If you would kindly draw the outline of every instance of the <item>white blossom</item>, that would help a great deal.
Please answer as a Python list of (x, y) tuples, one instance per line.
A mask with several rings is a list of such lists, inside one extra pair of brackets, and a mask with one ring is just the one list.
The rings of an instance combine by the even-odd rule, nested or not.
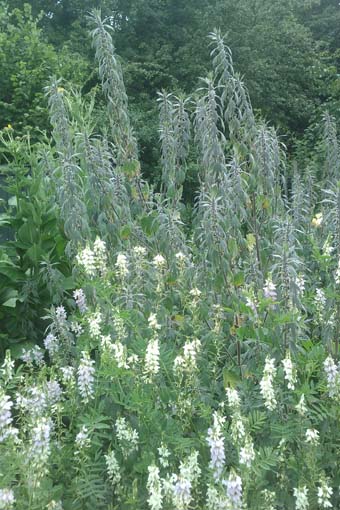
[(88, 247), (86, 247), (78, 254), (76, 258), (77, 262), (84, 270), (86, 274), (90, 277), (94, 277), (96, 274), (96, 265), (94, 252)]
[(265, 285), (263, 289), (263, 294), (266, 299), (270, 299), (272, 301), (276, 301), (277, 299), (277, 293), (275, 284), (274, 284), (270, 278), (269, 278), (265, 281)]
[(308, 510), (309, 506), (308, 497), (307, 498), (308, 492), (308, 490), (306, 486), (302, 487), (296, 488), (293, 489), (294, 496), (296, 500), (295, 506), (296, 510)]
[(35, 425), (32, 430), (29, 450), (28, 454), (28, 458), (35, 468), (40, 471), (39, 476), (41, 476), (44, 466), (46, 466), (48, 460), (51, 452), (50, 445), (50, 438), (52, 430), (52, 422), (50, 418), (43, 417), (38, 419)]
[(96, 311), (88, 317), (89, 331), (92, 337), (96, 338), (100, 338), (101, 334), (102, 314), (98, 311)]
[(310, 443), (315, 445), (318, 444), (319, 440), (319, 432), (315, 429), (307, 429), (305, 435), (307, 444), (308, 443)]
[(153, 264), (157, 270), (162, 270), (166, 265), (166, 261), (164, 257), (160, 254), (157, 254), (153, 259)]
[(73, 292), (73, 296), (80, 312), (80, 313), (84, 314), (87, 310), (86, 297), (84, 292), (83, 289), (78, 289)]
[(304, 293), (305, 289), (305, 280), (303, 275), (297, 275), (295, 280), (295, 284), (299, 293), (302, 294)]
[(62, 396), (62, 389), (58, 381), (54, 380), (51, 380), (46, 383), (46, 396), (48, 405), (52, 406), (59, 402), (61, 400)]
[(298, 412), (301, 416), (305, 416), (307, 414), (308, 410), (308, 409), (305, 403), (305, 396), (303, 393), (300, 398), (299, 402), (295, 407)]
[(25, 347), (22, 350), (21, 359), (26, 363), (30, 365), (34, 363), (39, 366), (42, 366), (44, 363), (44, 353), (42, 349), (38, 346), (34, 346), (34, 347), (26, 351)]
[(3, 488), (5, 489), (0, 489), (0, 510), (10, 510), (12, 509), (15, 502), (15, 499), (14, 494), (12, 490), (8, 488)]
[(141, 246), (136, 246), (132, 248), (135, 255), (142, 258), (146, 256), (147, 252), (146, 248)]
[(244, 446), (240, 448), (239, 459), (240, 464), (244, 464), (245, 466), (249, 468), (254, 460), (255, 458), (255, 454), (253, 442), (251, 441), (250, 437), (247, 437), (245, 441), (245, 442)]
[(117, 437), (121, 447), (123, 454), (125, 458), (131, 454), (138, 449), (138, 444), (139, 436), (137, 431), (131, 427), (131, 425), (127, 423), (125, 417), (119, 417), (116, 421), (115, 425)]
[(90, 359), (89, 355), (86, 351), (82, 351), (82, 357), (77, 371), (78, 377), (78, 387), (84, 403), (86, 403), (93, 398), (94, 390), (94, 375), (95, 371), (94, 366), (94, 361)]
[(163, 499), (162, 490), (162, 486), (159, 474), (159, 468), (154, 465), (148, 467), (148, 473), (147, 488), (149, 496), (147, 501), (149, 506), (151, 510), (161, 510), (162, 508)]
[(197, 287), (195, 287), (189, 291), (190, 296), (197, 299), (198, 298), (200, 297), (202, 293), (201, 292)]
[(241, 478), (237, 475), (235, 473), (231, 472), (228, 479), (223, 481), (223, 485), (225, 485), (226, 489), (227, 498), (230, 505), (230, 510), (240, 510), (242, 507), (242, 482)]
[(74, 367), (70, 366), (65, 366), (67, 367), (62, 367), (60, 368), (62, 375), (62, 382), (65, 384), (73, 383), (74, 379), (75, 370)]
[(153, 377), (158, 373), (160, 368), (159, 361), (160, 354), (159, 349), (159, 342), (157, 337), (153, 337), (149, 342), (147, 346), (145, 358), (144, 369), (144, 373), (148, 381), (151, 381)]
[(161, 445), (158, 449), (159, 459), (160, 465), (165, 468), (169, 466), (169, 461), (168, 459), (170, 456), (171, 455), (169, 450), (168, 449), (164, 444), (165, 443), (161, 443)]
[(210, 448), (210, 456), (211, 460), (209, 465), (213, 472), (214, 477), (217, 481), (219, 479), (222, 473), (224, 467), (225, 461), (225, 457), (224, 440), (222, 428), (225, 421), (225, 417), (220, 416), (216, 411), (213, 416), (213, 426), (208, 429), (207, 441)]
[(55, 335), (51, 333), (49, 333), (44, 340), (44, 345), (50, 356), (52, 357), (58, 353), (60, 347), (59, 342), (59, 341)]
[(0, 388), (0, 444), (9, 437), (17, 435), (16, 434), (18, 431), (11, 426), (13, 420), (11, 410), (13, 403), (8, 395), (5, 395)]
[(197, 356), (199, 352), (201, 347), (201, 342), (196, 339), (191, 341), (186, 342), (183, 347), (183, 354), (176, 357), (174, 361), (174, 369), (175, 373), (182, 372), (194, 373), (197, 369)]
[(15, 362), (11, 358), (11, 352), (10, 350), (6, 350), (5, 360), (4, 361), (1, 367), (1, 368), (0, 372), (6, 383), (10, 381), (13, 377), (14, 371)]
[(113, 485), (116, 485), (120, 483), (121, 479), (120, 467), (115, 454), (114, 451), (112, 451), (105, 455), (107, 470), (108, 476), (110, 480)]
[(126, 255), (122, 253), (118, 253), (116, 263), (115, 265), (117, 269), (118, 276), (122, 279), (123, 279), (127, 276), (129, 272), (128, 265), (128, 260)]
[(87, 428), (84, 424), (81, 429), (77, 434), (75, 440), (75, 447), (76, 445), (75, 455), (79, 455), (80, 451), (86, 448), (90, 448), (90, 440), (88, 428)]
[(340, 391), (340, 371), (336, 364), (331, 356), (328, 356), (324, 362), (324, 368), (326, 376), (328, 393), (330, 397), (334, 397), (338, 395)]
[(288, 353), (285, 359), (282, 360), (283, 367), (285, 376), (285, 378), (287, 382), (288, 389), (294, 390), (295, 389), (295, 385), (297, 381), (296, 370), (292, 362), (290, 353)]
[(148, 319), (148, 323), (150, 328), (154, 330), (159, 330), (161, 329), (161, 325), (157, 322), (157, 317), (155, 313), (151, 313)]
[(96, 270), (98, 271), (100, 275), (102, 275), (106, 273), (107, 267), (107, 250), (105, 242), (98, 237), (97, 237), (93, 245), (93, 249), (95, 265)]
[(261, 394), (265, 401), (265, 406), (270, 410), (275, 410), (277, 403), (273, 386), (273, 380), (276, 374), (275, 359), (272, 359), (267, 356), (266, 358), (264, 370), (263, 377), (260, 382)]
[(24, 412), (28, 414), (33, 418), (42, 416), (48, 407), (47, 397), (46, 392), (43, 387), (35, 385), (27, 388), (24, 394), (17, 394), (16, 401), (16, 406)]
[(332, 496), (333, 492), (333, 489), (329, 486), (327, 484), (325, 480), (322, 480), (317, 492), (318, 499), (318, 503), (322, 509), (330, 508), (334, 508), (330, 500)]
[(229, 386), (226, 390), (226, 393), (228, 401), (229, 407), (234, 411), (238, 411), (240, 407), (240, 398), (237, 390), (233, 388), (229, 388)]

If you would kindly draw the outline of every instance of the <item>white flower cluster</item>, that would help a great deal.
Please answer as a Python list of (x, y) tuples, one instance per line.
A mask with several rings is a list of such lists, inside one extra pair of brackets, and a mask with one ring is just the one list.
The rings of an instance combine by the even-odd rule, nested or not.
[(128, 369), (132, 367), (136, 366), (139, 360), (138, 355), (134, 354), (128, 355), (127, 347), (122, 343), (118, 339), (114, 344), (109, 335), (101, 335), (101, 348), (103, 353), (102, 360), (103, 363), (106, 355), (110, 363), (113, 356), (117, 364), (118, 368)]
[(296, 510), (308, 510), (309, 506), (308, 497), (308, 490), (306, 486), (302, 486), (304, 487), (295, 488), (293, 489), (293, 493), (296, 500), (295, 506)]
[(332, 398), (340, 395), (340, 368), (335, 363), (332, 357), (328, 356), (324, 362), (324, 369), (326, 377), (327, 383), (327, 387), (329, 395)]
[(54, 334), (50, 333), (49, 333), (44, 340), (44, 344), (45, 348), (48, 352), (51, 358), (55, 356), (58, 352), (60, 348), (59, 340), (58, 339)]
[(12, 509), (15, 502), (15, 499), (14, 494), (12, 490), (7, 488), (3, 488), (5, 489), (0, 489), (0, 510), (10, 510)]
[(288, 351), (286, 358), (282, 360), (283, 367), (285, 376), (285, 380), (287, 381), (287, 385), (288, 389), (294, 390), (295, 389), (295, 385), (297, 381), (296, 369), (293, 364), (292, 362), (290, 353)]
[(202, 293), (196, 286), (189, 291), (190, 298), (192, 298), (190, 304), (193, 308), (197, 307), (200, 297)]
[(180, 271), (182, 272), (184, 271), (187, 259), (187, 257), (184, 253), (180, 252), (179, 252), (175, 254), (175, 256), (176, 262)]
[(245, 440), (244, 444), (245, 445), (240, 448), (239, 460), (240, 464), (242, 464), (249, 468), (251, 467), (251, 465), (255, 458), (255, 452), (253, 443), (250, 437), (248, 435)]
[(148, 319), (148, 324), (150, 328), (156, 331), (161, 329), (161, 325), (158, 323), (156, 314), (155, 313), (151, 313)]
[(213, 419), (213, 426), (208, 429), (207, 442), (210, 447), (210, 456), (211, 460), (209, 465), (213, 472), (214, 477), (216, 480), (220, 479), (224, 467), (225, 461), (225, 451), (224, 447), (223, 426), (225, 422), (225, 418), (221, 416), (218, 412), (214, 412)]
[(307, 429), (305, 435), (307, 444), (308, 443), (310, 443), (314, 445), (317, 445), (319, 441), (319, 434), (318, 430), (314, 429)]
[(87, 313), (86, 312), (87, 310), (86, 297), (84, 292), (83, 289), (77, 289), (73, 292), (73, 296), (76, 303), (81, 314)]
[(194, 451), (184, 462), (181, 462), (179, 469), (179, 475), (173, 474), (172, 477), (173, 485), (172, 489), (173, 495), (173, 504), (176, 509), (183, 510), (189, 508), (192, 500), (192, 489), (197, 485), (201, 472), (198, 462), (198, 452)]
[(222, 480), (222, 485), (224, 488), (225, 492), (221, 493), (217, 488), (212, 485), (208, 486), (207, 495), (207, 510), (240, 510), (243, 508), (242, 497), (242, 481), (240, 477), (234, 472), (230, 472), (229, 476), (227, 480)]
[(45, 468), (50, 455), (51, 450), (50, 445), (50, 439), (53, 427), (52, 420), (49, 418), (43, 417), (38, 419), (35, 425), (32, 430), (29, 450), (28, 454), (28, 458), (35, 471), (38, 476), (42, 475)]
[(316, 291), (315, 298), (314, 296), (314, 301), (316, 309), (316, 318), (319, 323), (322, 321), (322, 318), (326, 303), (326, 298), (324, 290), (320, 288), (317, 288)]
[(102, 315), (100, 311), (96, 311), (89, 316), (87, 317), (89, 328), (90, 335), (94, 338), (98, 339), (101, 335), (101, 326), (103, 319)]
[(319, 505), (322, 509), (333, 508), (331, 501), (330, 502), (333, 493), (333, 489), (329, 486), (327, 484), (325, 480), (322, 480), (317, 492), (318, 502)]
[(13, 404), (9, 396), (4, 393), (0, 387), (0, 443), (1, 443), (10, 437), (16, 436), (18, 431), (11, 426), (13, 420), (12, 416), (11, 411)]
[(24, 347), (22, 350), (21, 359), (26, 363), (29, 365), (35, 364), (38, 366), (42, 366), (44, 363), (44, 353), (42, 349), (38, 346), (35, 346), (27, 351)]
[(190, 341), (186, 342), (183, 347), (183, 354), (176, 357), (174, 361), (174, 372), (178, 374), (185, 373), (193, 373), (197, 371), (197, 356), (200, 351), (201, 347), (201, 342), (197, 339)]
[(338, 262), (338, 265), (334, 275), (334, 279), (336, 284), (339, 285), (340, 283), (340, 259)]
[(297, 275), (295, 279), (295, 284), (299, 294), (303, 294), (305, 290), (305, 279), (303, 275)]
[(266, 299), (269, 299), (274, 302), (277, 300), (277, 293), (275, 284), (272, 282), (271, 278), (268, 278), (265, 282), (265, 284), (263, 288), (263, 294)]
[(120, 483), (121, 479), (120, 467), (115, 454), (113, 450), (106, 455), (105, 456), (106, 464), (108, 476), (110, 480), (113, 485), (117, 485)]
[(147, 488), (149, 496), (148, 500), (148, 504), (151, 510), (162, 510), (163, 499), (162, 488), (161, 480), (159, 474), (159, 469), (156, 465), (152, 465), (148, 467), (148, 473)]
[(253, 442), (250, 436), (246, 434), (246, 432), (243, 421), (240, 408), (240, 399), (237, 390), (232, 388), (227, 388), (226, 391), (228, 402), (228, 404), (232, 411), (231, 433), (233, 440), (236, 444), (237, 447), (240, 447), (239, 452), (239, 462), (249, 468), (254, 460), (255, 458), (255, 454)]
[(62, 503), (61, 501), (57, 501), (53, 500), (47, 505), (46, 510), (63, 510)]
[(131, 425), (127, 423), (125, 417), (117, 418), (115, 425), (117, 437), (124, 457), (126, 458), (138, 449), (138, 444), (139, 436), (137, 430), (133, 429)]
[(89, 355), (86, 351), (82, 351), (82, 355), (77, 372), (78, 378), (78, 388), (81, 396), (84, 403), (86, 403), (93, 398), (94, 390), (94, 376), (95, 370), (94, 366), (94, 361), (90, 359)]
[(113, 318), (113, 324), (116, 332), (117, 338), (121, 341), (123, 341), (127, 336), (127, 331), (125, 327), (123, 319), (118, 315), (119, 311), (117, 311)]
[(302, 394), (298, 403), (295, 407), (300, 416), (304, 416), (307, 414), (308, 410), (308, 409), (305, 402), (305, 396), (306, 395)]
[(157, 270), (160, 271), (165, 268), (166, 264), (166, 260), (165, 259), (161, 254), (157, 254), (153, 259), (152, 263)]
[(117, 272), (119, 278), (123, 280), (127, 276), (129, 272), (128, 265), (128, 260), (127, 256), (123, 253), (118, 253), (117, 258), (115, 265)]
[(170, 456), (171, 455), (169, 450), (164, 443), (161, 443), (161, 445), (158, 449), (159, 459), (160, 465), (165, 468), (169, 466), (169, 460), (168, 460)]
[(157, 317), (155, 313), (151, 313), (148, 319), (148, 324), (150, 328), (154, 331), (154, 336), (149, 341), (147, 347), (145, 356), (144, 369), (144, 377), (147, 382), (151, 382), (154, 376), (158, 373), (160, 368), (159, 361), (160, 356), (159, 345), (159, 341), (158, 337), (157, 332), (161, 327), (157, 320)]
[(107, 252), (105, 242), (101, 240), (97, 237), (93, 245), (93, 250), (88, 246), (79, 253), (76, 258), (77, 262), (84, 270), (87, 275), (92, 278), (98, 275), (102, 275), (106, 273), (107, 259)]
[(11, 359), (11, 352), (10, 350), (6, 350), (5, 359), (2, 365), (0, 370), (1, 376), (4, 380), (5, 384), (12, 380), (14, 373), (14, 367), (15, 365), (14, 360)]
[(228, 401), (228, 404), (232, 411), (231, 434), (234, 442), (239, 446), (239, 443), (243, 444), (245, 439), (246, 433), (242, 416), (241, 417), (240, 403), (240, 399), (237, 390), (232, 388), (227, 388), (226, 393)]
[(146, 257), (147, 253), (147, 251), (145, 247), (139, 246), (134, 246), (132, 252), (138, 257), (142, 258)]
[(70, 366), (65, 366), (67, 367), (62, 367), (60, 368), (62, 381), (64, 385), (71, 386), (71, 388), (74, 384), (75, 371), (74, 367)]
[(227, 508), (231, 510), (240, 510), (242, 507), (242, 482), (241, 478), (237, 475), (235, 473), (231, 472), (229, 476), (228, 480), (224, 480), (223, 483), (225, 485), (226, 489), (227, 498), (229, 505)]
[(61, 324), (66, 322), (67, 320), (67, 314), (65, 309), (64, 306), (61, 305), (57, 307), (55, 311), (55, 318), (57, 323)]
[(149, 340), (147, 347), (145, 356), (144, 371), (145, 380), (150, 383), (158, 373), (160, 368), (159, 359), (160, 358), (159, 341), (157, 336), (155, 336)]
[(264, 373), (263, 371), (263, 377), (260, 382), (261, 394), (265, 401), (265, 406), (270, 410), (275, 410), (277, 403), (273, 386), (273, 380), (276, 374), (275, 359), (271, 359), (268, 355), (265, 361)]
[(52, 407), (58, 403), (61, 400), (63, 392), (61, 387), (58, 381), (56, 380), (51, 379), (51, 380), (46, 382), (45, 388), (47, 401), (48, 406)]
[(81, 429), (77, 434), (75, 440), (75, 455), (79, 455), (80, 452), (85, 449), (90, 447), (91, 442), (90, 441), (89, 433), (88, 429), (84, 424)]
[(26, 389), (24, 394), (17, 394), (16, 402), (16, 406), (23, 412), (29, 415), (30, 417), (35, 418), (43, 415), (46, 410), (47, 410), (48, 406), (46, 391), (42, 386), (38, 386), (34, 385), (36, 386), (31, 386)]

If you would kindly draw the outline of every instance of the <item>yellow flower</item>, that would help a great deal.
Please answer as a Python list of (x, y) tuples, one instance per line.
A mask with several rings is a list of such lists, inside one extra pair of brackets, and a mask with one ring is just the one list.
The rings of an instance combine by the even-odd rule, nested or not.
[(8, 130), (13, 130), (13, 128), (11, 124), (10, 123), (4, 128)]
[(58, 87), (57, 90), (58, 93), (62, 93), (66, 90), (62, 87)]
[(312, 225), (315, 227), (320, 227), (322, 223), (323, 219), (323, 217), (322, 212), (316, 214), (312, 221)]

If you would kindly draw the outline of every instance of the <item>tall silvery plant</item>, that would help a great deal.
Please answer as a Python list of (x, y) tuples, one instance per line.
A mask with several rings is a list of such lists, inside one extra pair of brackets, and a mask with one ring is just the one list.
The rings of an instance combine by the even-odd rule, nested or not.
[(112, 137), (116, 152), (116, 158), (118, 166), (122, 165), (127, 162), (136, 161), (138, 157), (137, 144), (130, 122), (128, 111), (128, 100), (123, 79), (122, 69), (120, 63), (115, 54), (115, 49), (110, 33), (112, 26), (105, 20), (102, 21), (100, 11), (94, 10), (90, 16), (90, 19), (95, 28), (92, 31), (92, 35), (93, 45), (95, 49), (95, 56), (99, 66), (99, 75), (102, 85), (103, 92), (107, 100), (108, 110), (112, 133)]
[(191, 98), (180, 98), (164, 91), (158, 93), (160, 128), (161, 153), (162, 169), (162, 188), (174, 207), (181, 198), (182, 194), (182, 185), (185, 179), (186, 167), (186, 161), (189, 152), (190, 136), (190, 119), (188, 111), (188, 104)]
[(50, 118), (53, 129), (53, 134), (57, 155), (57, 161), (54, 176), (56, 183), (57, 196), (64, 225), (65, 234), (70, 240), (69, 249), (74, 249), (77, 244), (83, 244), (89, 233), (88, 216), (83, 194), (83, 177), (73, 145), (73, 140), (70, 128), (69, 114), (65, 98), (65, 90), (60, 86), (60, 82), (54, 78), (47, 89)]

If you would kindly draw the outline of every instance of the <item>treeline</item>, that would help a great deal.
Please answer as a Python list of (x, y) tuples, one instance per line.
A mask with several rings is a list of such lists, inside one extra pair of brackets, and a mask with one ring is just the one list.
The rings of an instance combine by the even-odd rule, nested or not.
[(1, 46), (0, 69), (0, 116), (3, 126), (10, 124), (20, 134), (26, 130), (49, 130), (46, 99), (43, 90), (52, 74), (81, 88), (82, 94), (97, 93), (98, 75), (92, 64), (94, 51), (88, 37), (88, 13), (94, 7), (100, 6), (113, 30), (113, 38), (117, 52), (121, 57), (134, 127), (137, 135), (144, 174), (149, 177), (158, 178), (158, 132), (157, 91), (164, 89), (179, 94), (183, 92), (187, 94), (199, 85), (199, 77), (205, 76), (209, 67), (210, 46), (207, 34), (217, 27), (226, 35), (226, 40), (232, 51), (237, 70), (246, 82), (255, 111), (262, 115), (277, 127), (286, 144), (291, 146), (296, 138), (300, 139), (308, 126), (317, 121), (326, 107), (334, 117), (339, 117), (340, 105), (340, 8), (337, 0), (179, 0), (34, 0), (28, 4), (21, 0), (13, 0), (0, 3), (0, 42)]

